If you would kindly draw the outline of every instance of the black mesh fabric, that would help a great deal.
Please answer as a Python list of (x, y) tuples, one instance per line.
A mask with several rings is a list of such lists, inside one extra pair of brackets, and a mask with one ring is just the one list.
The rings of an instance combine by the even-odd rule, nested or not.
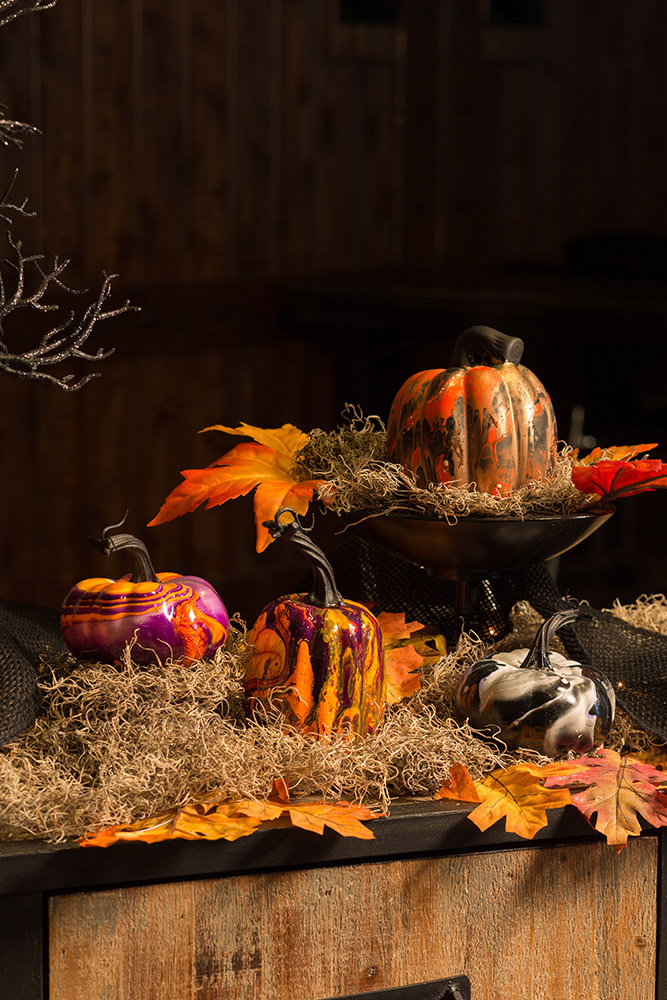
[(0, 600), (0, 745), (7, 743), (32, 725), (40, 709), (40, 693), (36, 683), (41, 657), (57, 655), (65, 651), (60, 629), (58, 612), (52, 609), (12, 601)]
[[(455, 581), (443, 580), (423, 569), (377, 548), (359, 536), (351, 536), (329, 555), (339, 588), (348, 598), (373, 604), (373, 611), (405, 612), (406, 617), (436, 627), (452, 645), (460, 635), (462, 614), (468, 629), (491, 641), (511, 631), (510, 611), (517, 602), (526, 600), (544, 619), (573, 604), (563, 598), (545, 563), (540, 563), (486, 580), (465, 584), (465, 603), (461, 599), (461, 586)], [(608, 612), (591, 609), (591, 617), (559, 630), (558, 636), (571, 659), (593, 666), (607, 676), (616, 689), (618, 703), (639, 726), (661, 738), (667, 739), (667, 636), (629, 625)]]

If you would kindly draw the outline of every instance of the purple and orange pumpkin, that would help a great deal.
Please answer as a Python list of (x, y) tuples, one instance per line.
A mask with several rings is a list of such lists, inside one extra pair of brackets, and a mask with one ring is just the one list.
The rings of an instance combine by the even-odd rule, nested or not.
[(531, 481), (549, 477), (554, 469), (557, 439), (556, 422), (550, 398), (542, 384), (531, 371), (519, 363), (523, 352), (523, 341), (487, 327), (475, 326), (463, 332), (457, 340), (449, 368), (421, 371), (407, 380), (396, 395), (391, 408), (387, 429), (389, 459), (400, 464), (414, 473), (419, 484), (455, 482), (460, 485), (475, 484), (480, 493), (506, 494)]
[[(325, 739), (336, 733), (351, 737), (372, 734), (382, 721), (386, 702), (386, 681), (381, 631), (376, 617), (363, 605), (343, 598), (336, 587), (332, 568), (321, 549), (307, 536), (294, 511), (281, 507), (273, 521), (265, 522), (273, 537), (286, 537), (301, 549), (308, 559), (313, 573), (313, 585), (310, 593), (284, 596), (271, 603), (263, 610), (248, 636), (248, 642), (253, 648), (244, 683), (250, 711), (257, 717), (277, 712), (288, 727)], [(292, 518), (288, 521), (280, 521), (285, 512)]]
[(118, 662), (127, 644), (132, 643), (132, 659), (139, 664), (162, 662), (168, 659), (183, 660), (187, 663), (210, 657), (224, 643), (229, 627), (229, 617), (223, 601), (213, 586), (201, 578), (169, 572), (155, 573), (148, 551), (141, 540), (130, 534), (108, 534), (121, 524), (105, 528), (100, 539), (90, 539), (105, 555), (124, 550), (133, 558), (134, 571), (120, 579), (91, 578), (80, 581), (70, 591), (63, 602), (60, 619), (63, 638), (70, 651), (79, 658), (103, 662)]

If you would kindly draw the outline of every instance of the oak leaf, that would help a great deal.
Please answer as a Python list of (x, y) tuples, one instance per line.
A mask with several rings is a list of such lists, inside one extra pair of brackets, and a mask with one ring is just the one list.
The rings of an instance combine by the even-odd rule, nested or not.
[[(499, 769), (486, 776), (485, 780), (476, 782), (475, 786), (481, 801), (479, 806), (467, 816), (482, 832), (504, 817), (507, 831), (531, 840), (537, 831), (548, 824), (546, 809), (562, 807), (573, 802), (569, 789), (546, 789), (541, 782), (541, 768), (529, 763), (521, 762), (504, 769)], [(567, 770), (569, 761), (557, 766)]]
[(321, 480), (300, 480), (296, 463), (296, 453), (309, 441), (309, 436), (290, 423), (274, 429), (262, 429), (243, 423), (236, 428), (216, 425), (203, 429), (250, 436), (255, 440), (237, 445), (205, 469), (191, 469), (182, 471), (183, 481), (168, 496), (156, 516), (149, 522), (149, 526), (155, 526), (195, 510), (205, 502), (207, 510), (254, 491), (254, 508), (257, 532), (256, 547), (258, 552), (264, 551), (272, 539), (263, 521), (272, 520), (280, 507), (290, 507), (299, 515), (305, 514)]
[(434, 795), (434, 799), (449, 799), (459, 801), (480, 803), (481, 799), (475, 783), (464, 764), (457, 762), (450, 767), (448, 778)]
[(422, 624), (416, 621), (405, 623), (405, 613), (395, 613), (381, 612), (377, 617), (382, 636), (387, 682), (387, 704), (392, 705), (410, 696), (421, 688), (421, 669), (425, 658), (414, 647), (414, 640), (412, 633), (423, 629)]
[(601, 750), (594, 756), (580, 758), (573, 762), (579, 767), (568, 775), (550, 774), (548, 765), (543, 770), (546, 789), (565, 788), (572, 790), (572, 802), (597, 831), (605, 836), (608, 843), (618, 851), (625, 847), (629, 836), (638, 836), (641, 832), (640, 816), (654, 827), (667, 826), (667, 775), (661, 770), (630, 756), (622, 757), (614, 750)]
[(571, 471), (571, 477), (575, 487), (583, 493), (596, 494), (606, 501), (610, 502), (623, 496), (631, 496), (645, 491), (667, 487), (667, 464), (659, 460), (647, 460), (624, 461), (602, 460), (592, 465), (574, 465)]
[(374, 834), (362, 823), (383, 815), (364, 806), (343, 801), (335, 803), (315, 802), (290, 803), (284, 800), (287, 790), (286, 782), (282, 786), (278, 778), (277, 792), (284, 797), (280, 800), (229, 800), (218, 802), (205, 801), (188, 805), (154, 817), (123, 825), (114, 825), (84, 836), (80, 841), (81, 846), (107, 847), (119, 841), (140, 841), (151, 843), (175, 839), (200, 840), (234, 840), (251, 834), (264, 825), (287, 819), (291, 825), (322, 834), (327, 826), (341, 835), (374, 840)]
[(424, 629), (422, 623), (415, 621), (408, 623), (405, 620), (405, 613), (401, 612), (397, 613), (386, 612), (382, 612), (376, 616), (382, 630), (383, 643), (386, 648), (396, 644), (401, 640), (406, 639), (411, 639), (412, 633)]
[(353, 837), (361, 839), (375, 839), (373, 832), (363, 825), (362, 821), (378, 818), (381, 814), (372, 811), (368, 807), (347, 802), (340, 802), (331, 804), (322, 802), (306, 802), (302, 803), (293, 803), (285, 807), (291, 821), (292, 825), (321, 834), (324, 832), (325, 827), (329, 827), (342, 836)]

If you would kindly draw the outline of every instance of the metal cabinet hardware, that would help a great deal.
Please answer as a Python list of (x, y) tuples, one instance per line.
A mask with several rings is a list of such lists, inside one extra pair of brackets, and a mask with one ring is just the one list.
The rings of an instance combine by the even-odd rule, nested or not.
[(470, 982), (467, 976), (452, 977), (387, 989), (368, 992), (361, 994), (348, 995), (329, 998), (327, 1000), (471, 1000), (471, 991)]

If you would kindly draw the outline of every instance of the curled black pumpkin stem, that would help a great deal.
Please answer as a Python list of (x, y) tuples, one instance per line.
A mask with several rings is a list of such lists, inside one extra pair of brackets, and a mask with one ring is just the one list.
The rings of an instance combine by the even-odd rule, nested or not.
[(549, 655), (552, 640), (556, 634), (563, 626), (574, 623), (575, 621), (592, 617), (586, 610), (571, 608), (556, 613), (546, 620), (539, 629), (525, 659), (521, 664), (521, 668), (529, 668), (547, 670), (551, 670)]
[[(313, 579), (312, 589), (305, 599), (307, 603), (320, 607), (333, 607), (341, 605), (344, 601), (342, 596), (336, 585), (333, 568), (323, 552), (308, 535), (314, 524), (315, 519), (307, 529), (302, 525), (297, 514), (292, 508), (285, 507), (278, 510), (273, 520), (263, 522), (273, 538), (284, 538), (294, 543), (306, 558), (312, 571)], [(286, 513), (291, 515), (291, 520), (281, 522), (281, 516)]]
[(115, 530), (123, 526), (130, 511), (126, 511), (125, 515), (121, 521), (102, 529), (101, 537), (97, 539), (90, 537), (90, 542), (106, 556), (122, 550), (128, 550), (133, 561), (133, 569), (130, 579), (131, 583), (154, 582), (159, 582), (146, 546), (140, 539), (128, 533), (109, 534)]
[(519, 364), (523, 353), (524, 345), (520, 338), (511, 336), (486, 326), (477, 325), (468, 328), (461, 333), (455, 343), (449, 368), (466, 368), (474, 365), (483, 359), (484, 363), (504, 362), (508, 361), (514, 364)]

